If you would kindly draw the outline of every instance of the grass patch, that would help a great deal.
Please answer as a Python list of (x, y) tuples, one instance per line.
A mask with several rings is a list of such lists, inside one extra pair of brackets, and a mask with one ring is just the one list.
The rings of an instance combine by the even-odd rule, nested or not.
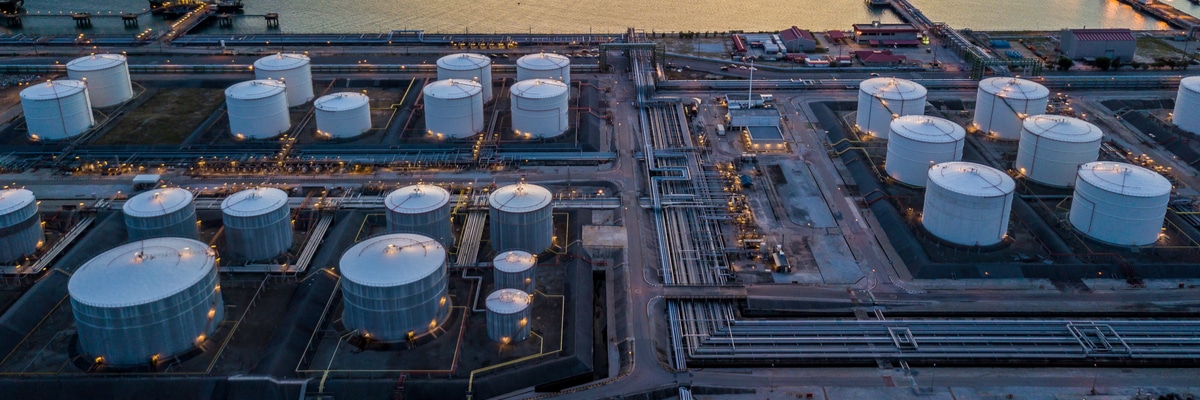
[(119, 123), (94, 143), (100, 145), (116, 145), (137, 144), (156, 145), (181, 143), (207, 118), (224, 102), (224, 90), (217, 89), (179, 88), (159, 91), (141, 105), (127, 114)]
[(1183, 52), (1170, 44), (1159, 38), (1151, 37), (1142, 37), (1137, 39), (1135, 55), (1151, 59), (1162, 58), (1170, 58), (1184, 56)]

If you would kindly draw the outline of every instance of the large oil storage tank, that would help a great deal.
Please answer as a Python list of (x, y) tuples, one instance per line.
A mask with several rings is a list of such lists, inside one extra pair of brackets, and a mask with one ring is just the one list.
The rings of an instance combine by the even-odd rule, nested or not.
[(118, 54), (95, 54), (74, 59), (66, 64), (69, 79), (86, 82), (91, 103), (95, 107), (106, 107), (118, 104), (131, 99), (133, 95), (133, 91), (126, 56)]
[(536, 286), (536, 274), (537, 256), (528, 252), (520, 250), (510, 250), (499, 253), (493, 260), (494, 283), (495, 289), (517, 289), (529, 293), (533, 293)]
[(488, 336), (491, 340), (505, 344), (520, 342), (528, 338), (531, 330), (532, 297), (526, 292), (515, 289), (500, 289), (491, 293), (486, 299), (487, 317), (487, 330)]
[(1060, 187), (1069, 187), (1075, 183), (1077, 170), (1080, 165), (1097, 160), (1103, 135), (1098, 127), (1088, 122), (1070, 117), (1055, 115), (1035, 115), (1024, 119), (1014, 167), (1018, 172), (1033, 181), (1046, 185)]
[(1019, 78), (995, 77), (982, 80), (979, 84), (973, 124), (975, 128), (993, 138), (1000, 140), (1019, 140), (1022, 127), (1022, 120), (1029, 116), (1045, 114), (1048, 103), (1049, 90), (1041, 84)]
[(241, 82), (227, 88), (225, 92), (227, 111), (231, 133), (235, 138), (244, 139), (266, 139), (275, 137), (287, 131), (291, 126), (284, 83), (276, 80), (253, 80)]
[(482, 85), (483, 101), (490, 101), (493, 97), (491, 65), (491, 59), (485, 55), (470, 53), (461, 53), (444, 56), (437, 61), (438, 80), (457, 79), (476, 81)]
[(1183, 78), (1180, 82), (1172, 118), (1175, 125), (1181, 129), (1196, 134), (1200, 134), (1200, 76), (1192, 76)]
[(145, 365), (187, 352), (202, 342), (217, 329), (224, 316), (224, 307), (220, 290), (215, 252), (202, 242), (183, 238), (157, 238), (125, 244), (100, 254), (81, 266), (70, 278), (68, 288), (81, 352), (108, 365), (123, 366)]
[(44, 239), (43, 229), (36, 199), (31, 191), (24, 189), (8, 189), (0, 191), (0, 262), (13, 261), (25, 256), (34, 254)]
[(961, 160), (965, 141), (965, 129), (956, 123), (939, 117), (919, 115), (908, 115), (891, 120), (889, 139), (887, 145), (885, 169), (889, 176), (905, 184), (918, 187), (925, 186), (929, 167), (940, 163)]
[(286, 97), (288, 107), (295, 107), (305, 103), (314, 98), (310, 60), (308, 56), (302, 54), (288, 53), (282, 53), (268, 56), (256, 60), (254, 64), (255, 75), (257, 80), (269, 79), (281, 81), (286, 85)]
[(529, 138), (549, 138), (559, 136), (568, 129), (569, 87), (564, 83), (559, 81), (542, 79), (518, 81), (510, 88), (513, 130), (517, 135)]
[(1095, 240), (1119, 246), (1141, 246), (1153, 244), (1158, 240), (1172, 189), (1171, 183), (1164, 177), (1148, 169), (1139, 166), (1115, 162), (1090, 162), (1079, 167), (1069, 216), (1069, 220), (1074, 228)]
[(286, 252), (293, 244), (293, 236), (290, 210), (287, 193), (282, 190), (274, 188), (255, 188), (241, 191), (225, 198), (221, 205), (226, 246), (225, 252), (246, 260), (263, 260), (272, 258)]
[(553, 244), (552, 193), (544, 187), (523, 182), (498, 188), (489, 195), (490, 244), (495, 251), (506, 251), (512, 249), (520, 249), (535, 253), (539, 253)]
[(1009, 176), (994, 168), (974, 163), (957, 161), (938, 164), (929, 169), (922, 220), (923, 226), (933, 235), (948, 242), (966, 246), (986, 246), (999, 243), (1007, 233), (1015, 183)]
[(195, 239), (199, 237), (199, 232), (192, 192), (179, 188), (159, 188), (136, 195), (125, 202), (123, 206), (124, 220), (129, 240), (139, 240), (158, 237), (175, 237)]
[(403, 187), (393, 191), (385, 197), (384, 202), (387, 209), (386, 220), (389, 233), (415, 233), (430, 237), (436, 240), (444, 246), (448, 247), (454, 244), (454, 240), (450, 218), (451, 212), (450, 192), (439, 186), (421, 183)]
[(59, 80), (43, 83), (33, 84), (20, 92), (21, 104), (25, 119), (29, 137), (34, 140), (60, 140), (70, 138), (85, 132), (95, 124), (88, 92), (85, 82), (75, 80)]
[(384, 342), (396, 342), (422, 335), (440, 326), (449, 315), (450, 306), (447, 294), (447, 260), (445, 248), (432, 238), (414, 234), (386, 234), (361, 241), (346, 251), (340, 261), (344, 307), (343, 323), (360, 335)]
[(451, 138), (466, 138), (474, 135), (483, 130), (483, 101), (482, 86), (477, 82), (469, 80), (450, 79), (436, 81), (425, 86), (423, 90), (425, 106), (425, 121), (427, 133), (440, 137), (447, 136)]
[(323, 96), (317, 99), (314, 104), (317, 127), (317, 134), (322, 137), (335, 139), (352, 138), (367, 132), (371, 127), (371, 113), (369, 103), (369, 98), (366, 94), (353, 92), (343, 92)]
[(517, 80), (521, 81), (533, 79), (544, 79), (561, 81), (569, 84), (570, 80), (570, 59), (562, 55), (542, 52), (537, 54), (530, 54), (519, 58), (516, 63), (517, 67)]
[(924, 115), (927, 96), (927, 89), (912, 81), (896, 78), (873, 78), (861, 81), (857, 109), (856, 124), (860, 131), (864, 132), (871, 136), (884, 139), (889, 138), (890, 122), (896, 117), (908, 115)]

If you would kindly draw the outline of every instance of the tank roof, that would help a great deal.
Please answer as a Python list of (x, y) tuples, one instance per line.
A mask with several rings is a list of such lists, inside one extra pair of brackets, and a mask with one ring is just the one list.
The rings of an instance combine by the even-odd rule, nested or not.
[(254, 188), (240, 191), (224, 199), (221, 204), (222, 214), (238, 217), (246, 217), (262, 215), (275, 211), (282, 207), (287, 207), (288, 197), (287, 193), (277, 188)]
[(1182, 78), (1179, 85), (1181, 89), (1186, 89), (1190, 91), (1196, 92), (1200, 92), (1200, 76), (1187, 76), (1189, 77)]
[(517, 65), (522, 68), (537, 70), (551, 70), (566, 67), (570, 65), (570, 59), (565, 56), (553, 53), (546, 53), (543, 52), (535, 54), (531, 54), (520, 57), (517, 61)]
[(965, 129), (956, 123), (939, 117), (920, 115), (905, 115), (892, 120), (891, 125), (891, 133), (897, 135), (917, 141), (927, 143), (950, 143), (965, 140)]
[(1154, 197), (1168, 195), (1172, 188), (1170, 181), (1154, 171), (1135, 165), (1117, 162), (1099, 161), (1082, 164), (1078, 170), (1078, 178), (1096, 187), (1109, 192), (1126, 196), (1137, 197)]
[(210, 273), (214, 267), (215, 253), (202, 242), (183, 238), (154, 238), (125, 244), (104, 252), (85, 263), (70, 278), (68, 287), (71, 298), (78, 302), (97, 307), (122, 307), (143, 304), (169, 297), (194, 285)]
[(446, 262), (446, 252), (442, 245), (432, 238), (415, 234), (386, 234), (364, 240), (356, 244), (346, 251), (341, 258), (339, 264), (342, 275), (356, 284), (374, 287), (390, 287), (403, 285), (418, 281), (440, 270)]
[(294, 69), (309, 64), (310, 60), (308, 56), (302, 54), (292, 53), (278, 53), (280, 54), (271, 55), (260, 58), (254, 62), (254, 68), (257, 69), (272, 71), (277, 71)]
[(1102, 140), (1103, 134), (1097, 126), (1088, 122), (1076, 118), (1057, 115), (1036, 115), (1025, 118), (1023, 122), (1023, 128), (1040, 137), (1063, 142), (1080, 143), (1096, 142)]
[(7, 189), (0, 192), (0, 215), (7, 215), (15, 211), (20, 210), (26, 207), (30, 204), (36, 201), (34, 193), (26, 189)]
[(446, 189), (435, 185), (425, 184), (417, 184), (403, 187), (390, 192), (384, 199), (385, 205), (390, 211), (407, 214), (418, 214), (436, 210), (444, 206), (449, 202), (450, 194)]
[(341, 92), (323, 96), (317, 99), (314, 103), (314, 107), (319, 110), (332, 112), (349, 110), (358, 108), (369, 104), (369, 98), (366, 94), (355, 92)]
[(550, 191), (541, 186), (522, 182), (498, 188), (489, 195), (489, 204), (497, 210), (505, 212), (521, 213), (539, 210), (551, 204), (553, 196)]
[(496, 313), (505, 314), (513, 314), (527, 309), (531, 303), (531, 298), (529, 294), (519, 289), (503, 289), (492, 292), (486, 299), (485, 303), (488, 310)]
[(981, 80), (979, 84), (979, 89), (1000, 97), (1016, 99), (1036, 99), (1047, 98), (1049, 95), (1049, 91), (1045, 86), (1025, 79), (1006, 77), (995, 77)]
[(888, 78), (874, 78), (865, 80), (860, 83), (860, 90), (873, 96), (887, 100), (912, 100), (924, 97), (928, 94), (925, 87), (909, 80), (892, 77)]
[(58, 99), (76, 94), (85, 90), (87, 85), (83, 82), (78, 80), (57, 80), (43, 83), (33, 84), (20, 92), (21, 99), (38, 100), (49, 100)]
[(123, 211), (127, 216), (140, 217), (150, 217), (159, 216), (182, 209), (192, 202), (193, 196), (190, 191), (179, 188), (158, 188), (135, 196), (126, 201), (123, 206)]
[(482, 93), (482, 86), (477, 82), (471, 80), (457, 79), (447, 79), (433, 82), (425, 86), (423, 91), (426, 96), (442, 99), (455, 99), (471, 97)]
[(270, 79), (259, 79), (240, 82), (231, 86), (226, 89), (225, 93), (227, 97), (242, 100), (253, 100), (265, 98), (280, 94), (285, 91), (286, 85), (281, 81)]
[(933, 166), (929, 169), (928, 176), (930, 183), (954, 192), (970, 196), (981, 197), (994, 197), (1008, 195), (1015, 189), (1015, 183), (1009, 176), (994, 168), (987, 166), (969, 162), (956, 161), (938, 164)]
[(71, 61), (66, 64), (68, 70), (81, 71), (95, 71), (107, 69), (120, 65), (126, 62), (126, 56), (118, 54), (94, 54), (77, 58)]
[(450, 70), (471, 70), (480, 69), (491, 65), (491, 59), (484, 55), (473, 53), (460, 53), (448, 55), (437, 59), (437, 67)]
[(527, 79), (529, 80), (520, 81), (514, 84), (510, 90), (513, 95), (523, 98), (536, 99), (550, 98), (560, 96), (569, 91), (568, 85), (558, 80), (542, 79)]
[(493, 260), (493, 267), (502, 272), (523, 272), (536, 265), (537, 261), (536, 256), (528, 252), (519, 250), (513, 250), (500, 253)]

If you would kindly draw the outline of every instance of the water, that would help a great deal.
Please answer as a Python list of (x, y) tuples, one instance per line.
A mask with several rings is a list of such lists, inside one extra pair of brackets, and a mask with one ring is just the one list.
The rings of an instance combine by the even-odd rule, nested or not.
[[(398, 0), (245, 0), (247, 15), (237, 18), (232, 29), (206, 25), (199, 33), (379, 33), (397, 29), (421, 29), (431, 32), (528, 32), (551, 33), (574, 32), (622, 32), (630, 25), (650, 31), (677, 31), (776, 30), (793, 25), (814, 30), (849, 29), (851, 24), (873, 21), (896, 22), (898, 18), (889, 11), (868, 8), (862, 0), (729, 1), (725, 0), (452, 0), (430, 1)], [(1115, 0), (910, 0), (933, 20), (945, 22), (954, 27), (982, 30), (1056, 30), (1069, 27), (1167, 29), (1166, 24), (1147, 18)], [(29, 18), (24, 29), (0, 31), (32, 34), (71, 33), (109, 34), (134, 34), (147, 28), (163, 31), (169, 22), (145, 14), (138, 29), (125, 29), (119, 18), (94, 18), (92, 29), (77, 29), (69, 18)], [(27, 0), (26, 10), (32, 14), (82, 11), (103, 14), (140, 11), (149, 6), (145, 0)], [(278, 31), (268, 31), (260, 14), (279, 12), (281, 25)], [(1200, 8), (1182, 0), (1163, 0), (1193, 15), (1200, 15)]]

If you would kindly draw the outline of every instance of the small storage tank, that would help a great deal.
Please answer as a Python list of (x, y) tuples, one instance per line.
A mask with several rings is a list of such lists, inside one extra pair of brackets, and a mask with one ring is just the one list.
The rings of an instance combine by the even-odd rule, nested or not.
[(421, 183), (414, 185), (409, 185), (393, 191), (385, 197), (384, 203), (388, 211), (386, 215), (388, 233), (414, 233), (430, 237), (447, 247), (454, 244), (454, 240), (450, 218), (451, 213), (450, 192), (443, 188), (435, 185)]
[(423, 90), (425, 106), (425, 121), (427, 133), (438, 137), (463, 138), (471, 137), (484, 129), (483, 120), (483, 103), (482, 86), (477, 82), (467, 80), (449, 79), (436, 81), (425, 86)]
[(118, 54), (95, 54), (74, 59), (66, 64), (69, 79), (86, 82), (91, 103), (95, 107), (106, 107), (118, 104), (131, 99), (133, 95), (133, 91), (126, 56)]
[(82, 265), (70, 278), (68, 288), (81, 352), (91, 359), (98, 359), (104, 364), (118, 366), (134, 366), (145, 365), (187, 352), (207, 339), (218, 327), (224, 316), (224, 307), (220, 290), (215, 251), (199, 240), (179, 238), (154, 238), (125, 244), (104, 252)]
[(925, 187), (929, 167), (940, 163), (961, 160), (965, 141), (965, 129), (956, 123), (939, 117), (919, 115), (900, 116), (891, 121), (889, 138), (887, 146), (885, 169), (889, 176), (905, 184), (918, 187)]
[(29, 137), (34, 140), (60, 140), (74, 137), (85, 132), (95, 124), (88, 92), (84, 82), (76, 80), (59, 80), (50, 82), (33, 84), (20, 92), (21, 104), (25, 119)]
[(542, 52), (537, 54), (530, 54), (519, 58), (516, 63), (517, 67), (517, 81), (523, 81), (533, 79), (543, 79), (560, 81), (569, 84), (570, 80), (570, 59), (562, 55)]
[(352, 138), (367, 132), (371, 127), (371, 113), (368, 96), (362, 93), (350, 92), (343, 92), (323, 96), (317, 99), (314, 104), (318, 136), (332, 139)]
[(543, 187), (523, 182), (498, 188), (489, 195), (490, 244), (493, 250), (502, 251), (513, 249), (521, 249), (534, 253), (539, 253), (553, 245), (553, 232), (552, 203), (553, 197), (550, 191)]
[(231, 132), (234, 137), (240, 139), (266, 139), (275, 137), (287, 131), (291, 126), (284, 83), (276, 80), (254, 80), (241, 82), (227, 88), (225, 92), (227, 111)]
[(253, 65), (256, 79), (261, 80), (268, 79), (282, 81), (286, 86), (286, 96), (288, 108), (302, 105), (314, 98), (310, 61), (309, 57), (302, 54), (284, 53), (259, 58)]
[(536, 286), (536, 274), (537, 256), (525, 251), (517, 250), (510, 250), (499, 253), (493, 260), (494, 278), (494, 285), (496, 289), (517, 289), (529, 293), (533, 293)]
[(293, 237), (291, 216), (287, 193), (282, 190), (274, 188), (254, 188), (238, 192), (224, 199), (221, 205), (224, 227), (226, 253), (248, 260), (266, 260), (282, 254), (293, 246)]
[(894, 78), (875, 78), (864, 80), (860, 85), (856, 122), (859, 130), (871, 136), (888, 140), (891, 120), (897, 117), (908, 115), (924, 115), (927, 96), (927, 89), (912, 81)]
[(1074, 228), (1097, 241), (1120, 246), (1143, 246), (1155, 243), (1161, 232), (1172, 186), (1167, 179), (1151, 170), (1139, 166), (1115, 162), (1091, 162), (1079, 166), (1072, 203), (1069, 214), (1069, 220)]
[(1200, 100), (1200, 76), (1191, 76), (1183, 78), (1180, 82), (1176, 101), (1172, 118), (1174, 124), (1181, 129), (1196, 134), (1200, 134)]
[(929, 169), (924, 204), (922, 224), (931, 234), (945, 241), (965, 246), (987, 246), (999, 243), (1007, 233), (1015, 183), (1009, 176), (994, 168), (974, 163), (957, 161), (938, 164)]
[(505, 344), (515, 343), (523, 341), (529, 337), (531, 329), (531, 305), (532, 299), (528, 293), (517, 289), (501, 289), (493, 292), (486, 298), (487, 318), (487, 330), (488, 336), (491, 340)]
[(38, 205), (35, 196), (31, 191), (24, 189), (7, 189), (0, 191), (0, 262), (14, 261), (26, 256), (34, 254), (43, 241), (44, 237)]
[(422, 335), (440, 326), (449, 315), (450, 305), (447, 295), (447, 260), (445, 248), (432, 238), (414, 234), (387, 234), (363, 240), (344, 252), (339, 264), (343, 279), (341, 283), (344, 303), (343, 321), (346, 327), (363, 336), (385, 342), (398, 342)]
[(568, 128), (569, 88), (565, 83), (553, 80), (533, 79), (518, 82), (511, 87), (512, 119), (513, 129), (516, 134), (528, 138), (549, 138), (558, 136), (564, 133)]
[(483, 102), (490, 101), (493, 97), (491, 66), (491, 59), (485, 55), (470, 53), (460, 53), (441, 57), (437, 62), (438, 80), (457, 79), (474, 81), (482, 84)]
[(1031, 180), (1048, 186), (1069, 187), (1075, 183), (1077, 171), (1080, 165), (1097, 160), (1103, 135), (1098, 127), (1088, 122), (1070, 117), (1055, 115), (1034, 115), (1026, 118), (1023, 122), (1017, 156), (1013, 168)]
[(975, 128), (989, 136), (1001, 140), (1019, 140), (1022, 127), (1022, 120), (1029, 116), (1045, 114), (1048, 103), (1049, 91), (1045, 86), (1024, 79), (1005, 77), (994, 77), (980, 81), (978, 91), (973, 124)]
[(158, 237), (176, 237), (194, 239), (199, 238), (199, 232), (192, 192), (179, 188), (158, 188), (136, 195), (125, 202), (123, 206), (124, 218), (128, 239), (132, 241)]

